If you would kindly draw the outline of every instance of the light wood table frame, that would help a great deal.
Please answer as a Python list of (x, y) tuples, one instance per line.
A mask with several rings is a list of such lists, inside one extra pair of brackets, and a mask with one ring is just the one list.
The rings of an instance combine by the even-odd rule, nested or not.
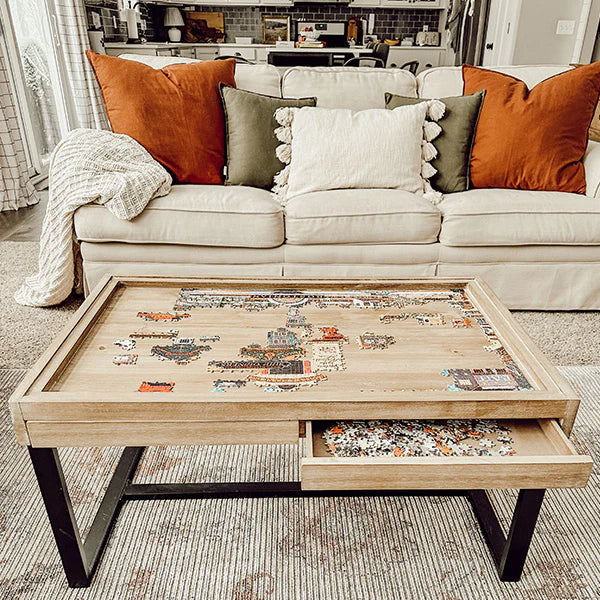
[[(591, 471), (591, 458), (579, 455), (568, 439), (579, 404), (578, 395), (535, 346), (490, 290), (477, 279), (344, 280), (194, 279), (107, 276), (86, 300), (68, 326), (24, 379), (9, 401), (17, 438), (29, 451), (70, 587), (88, 587), (124, 501), (164, 498), (207, 498), (272, 496), (371, 495), (465, 495), (470, 501), (503, 581), (519, 580), (546, 487), (585, 487)], [(279, 393), (268, 393), (259, 376), (248, 377), (257, 387), (236, 380), (241, 388), (224, 391), (216, 381), (214, 391), (205, 386), (210, 364), (228, 365), (227, 361), (202, 359), (184, 366), (158, 362), (155, 350), (140, 359), (140, 365), (113, 365), (106, 358), (117, 331), (130, 332), (145, 310), (168, 311), (184, 337), (198, 332), (179, 324), (183, 308), (172, 304), (182, 288), (194, 288), (200, 294), (241, 291), (260, 302), (264, 291), (274, 290), (291, 305), (303, 294), (359, 295), (362, 304), (390, 293), (429, 293), (443, 297), (448, 290), (463, 290), (471, 313), (495, 345), (482, 354), (480, 330), (466, 331), (426, 326), (453, 322), (455, 307), (443, 316), (433, 313), (387, 316), (377, 304), (381, 324), (414, 317), (425, 328), (411, 324), (389, 329), (402, 338), (392, 353), (381, 353), (376, 361), (357, 349), (371, 334), (356, 342), (343, 335), (348, 362), (346, 372), (313, 376), (312, 387), (300, 388), (307, 375), (297, 377), (293, 394), (274, 376)], [(516, 456), (349, 458), (331, 457), (323, 447), (321, 433), (327, 421), (355, 419), (480, 419), (510, 420), (519, 450)], [(132, 480), (146, 445), (300, 443), (304, 446), (300, 481), (269, 483), (138, 484)], [(79, 534), (58, 454), (58, 446), (110, 446), (126, 446), (85, 542)], [(474, 366), (500, 370), (496, 351), (513, 361), (525, 384), (513, 389), (458, 389), (440, 376), (439, 356), (463, 368), (469, 360), (488, 361)], [(266, 321), (260, 310), (214, 312), (209, 306), (201, 331), (212, 334), (225, 331), (220, 348), (236, 348), (238, 333), (252, 331), (258, 321), (264, 330)], [(506, 537), (484, 490), (513, 487), (520, 490), (510, 529)], [(132, 383), (135, 373), (148, 373), (151, 368), (161, 368), (160, 376), (177, 380), (175, 393), (140, 393)], [(346, 307), (334, 314), (341, 331), (363, 331), (369, 321), (365, 313)], [(329, 337), (342, 334), (331, 324), (321, 330)], [(440, 300), (431, 301), (432, 310), (445, 310)], [(261, 350), (251, 344), (239, 352), (254, 353)], [(375, 379), (370, 373), (381, 368)], [(160, 303), (167, 297), (170, 307)]]

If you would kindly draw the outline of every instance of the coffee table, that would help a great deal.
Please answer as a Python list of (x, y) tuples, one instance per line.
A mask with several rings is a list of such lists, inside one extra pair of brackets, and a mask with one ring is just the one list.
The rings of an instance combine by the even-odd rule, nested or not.
[[(26, 376), (9, 401), (18, 442), (27, 445), (70, 587), (88, 587), (124, 501), (164, 498), (394, 494), (466, 495), (469, 499), (503, 581), (519, 580), (546, 488), (584, 487), (592, 469), (591, 457), (579, 455), (568, 439), (580, 400), (574, 390), (539, 351), (486, 285), (477, 279), (344, 280), (194, 279), (107, 276), (85, 301), (62, 334)], [(136, 484), (133, 477), (146, 445), (300, 443), (304, 446), (300, 481), (265, 483), (252, 482), (157, 484)], [(410, 420), (473, 420), (474, 426), (490, 419), (504, 427), (504, 438), (474, 437), (457, 449), (440, 436), (393, 449), (395, 456), (342, 455), (323, 438), (337, 420)], [(85, 541), (79, 535), (57, 450), (61, 446), (126, 446)], [(504, 533), (485, 490), (505, 488), (520, 489), (508, 535)]]

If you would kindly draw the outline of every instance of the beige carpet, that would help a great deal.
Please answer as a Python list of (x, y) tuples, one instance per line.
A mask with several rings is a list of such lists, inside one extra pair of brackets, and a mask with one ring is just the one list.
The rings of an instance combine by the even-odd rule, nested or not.
[(13, 294), (19, 286), (24, 276), (34, 274), (37, 269), (39, 246), (38, 242), (0, 242), (0, 249), (0, 323), (0, 367), (9, 368), (25, 368), (31, 366), (65, 324), (80, 304), (80, 299), (73, 297), (57, 308), (32, 308), (19, 305), (13, 300)]
[[(583, 400), (572, 439), (580, 452), (590, 453), (597, 464), (587, 489), (548, 491), (521, 582), (501, 584), (466, 498), (373, 497), (369, 498), (185, 500), (129, 502), (123, 510), (91, 588), (84, 590), (68, 590), (25, 448), (16, 446), (8, 420), (5, 399), (25, 371), (0, 370), (0, 563), (0, 600), (517, 600), (598, 600), (600, 596), (600, 526), (598, 509), (600, 501), (600, 367), (569, 367), (560, 369), (582, 394)], [(298, 478), (298, 450), (296, 446), (196, 447), (149, 448), (139, 468), (137, 482), (160, 481), (286, 480)], [(119, 449), (70, 449), (61, 452), (77, 516), (85, 531)], [(514, 492), (501, 492), (493, 497), (502, 515), (508, 515), (514, 503)]]
[[(0, 346), (0, 368), (23, 368), (31, 366), (68, 320), (72, 313), (80, 304), (82, 298), (72, 297), (58, 308), (34, 308), (22, 307), (14, 302), (13, 295), (24, 276), (35, 272), (38, 257), (39, 245), (33, 242), (0, 242), (0, 249), (0, 327), (2, 342)], [(555, 364), (570, 365), (589, 365), (598, 364), (600, 355), (600, 312), (542, 312), (521, 311), (513, 313), (540, 347)]]

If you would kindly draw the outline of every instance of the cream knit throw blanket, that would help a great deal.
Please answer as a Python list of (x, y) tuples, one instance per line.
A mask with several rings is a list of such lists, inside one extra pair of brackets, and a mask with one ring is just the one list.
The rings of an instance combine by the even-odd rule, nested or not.
[(49, 173), (50, 178), (49, 199), (41, 233), (38, 274), (26, 278), (22, 286), (14, 295), (18, 303), (31, 306), (48, 306), (58, 304), (69, 296), (73, 288), (75, 273), (73, 215), (78, 207), (91, 203), (102, 204), (119, 219), (130, 220), (142, 212), (152, 198), (165, 195), (170, 191), (172, 180), (167, 171), (139, 144), (129, 136), (115, 134), (106, 130), (77, 129), (70, 132), (58, 145), (54, 151), (50, 162)]

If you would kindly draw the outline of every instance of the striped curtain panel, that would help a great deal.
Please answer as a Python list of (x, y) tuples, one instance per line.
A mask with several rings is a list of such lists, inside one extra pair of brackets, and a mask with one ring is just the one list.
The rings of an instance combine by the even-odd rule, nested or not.
[(15, 100), (6, 63), (3, 47), (0, 43), (0, 211), (14, 210), (35, 204), (39, 201), (36, 190), (30, 182), (28, 172), (28, 163), (16, 110)]
[(54, 0), (54, 5), (57, 23), (58, 34), (61, 44), (59, 49), (62, 53), (73, 98), (76, 122), (72, 126), (77, 127), (97, 129), (110, 129), (106, 115), (100, 90), (92, 70), (88, 62), (85, 52), (89, 47), (86, 12), (83, 0)]

